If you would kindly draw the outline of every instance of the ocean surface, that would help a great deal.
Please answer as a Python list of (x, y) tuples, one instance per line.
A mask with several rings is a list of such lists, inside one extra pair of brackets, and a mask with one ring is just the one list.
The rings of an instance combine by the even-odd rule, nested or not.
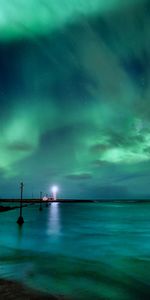
[(146, 204), (130, 203), (126, 204), (110, 203), (53, 203), (47, 207), (43, 203), (43, 210), (39, 211), (39, 204), (33, 205), (23, 208), (24, 223), (21, 229), (16, 222), (19, 215), (19, 210), (17, 209), (0, 214), (0, 277), (19, 281), (35, 289), (57, 295), (62, 295), (74, 300), (82, 299), (93, 300), (101, 299), (122, 300), (126, 300), (150, 299), (150, 203)]

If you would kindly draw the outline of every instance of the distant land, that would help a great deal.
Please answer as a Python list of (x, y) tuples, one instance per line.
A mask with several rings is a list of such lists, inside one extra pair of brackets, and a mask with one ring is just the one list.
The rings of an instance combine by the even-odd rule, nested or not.
[[(29, 206), (28, 205), (28, 204), (32, 205), (37, 204), (43, 204), (43, 205), (47, 203), (94, 203), (113, 204), (117, 204), (115, 203), (124, 204), (150, 204), (150, 199), (147, 200), (143, 199), (144, 200), (139, 199), (125, 200), (126, 199), (120, 200), (109, 200), (89, 200), (69, 199), (63, 199), (42, 201), (39, 199), (23, 199), (22, 201), (23, 207)], [(0, 204), (1, 202), (0, 209), (0, 213), (15, 209), (20, 208), (20, 199), (0, 199)], [(15, 204), (16, 202), (16, 206), (6, 205), (6, 203)]]
[[(107, 199), (109, 200), (102, 199), (98, 200), (82, 199), (62, 199), (41, 201), (39, 198), (31, 199), (27, 198), (22, 200), (23, 203), (41, 203), (39, 202), (46, 203), (57, 203), (55, 202), (62, 203), (97, 203), (150, 203), (150, 199), (115, 199)], [(16, 203), (20, 202), (20, 199), (2, 199), (1, 197), (0, 202), (0, 203), (5, 202)]]

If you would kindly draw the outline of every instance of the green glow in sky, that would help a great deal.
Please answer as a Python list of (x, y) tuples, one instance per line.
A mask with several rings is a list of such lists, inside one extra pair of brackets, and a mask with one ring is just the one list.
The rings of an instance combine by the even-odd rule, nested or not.
[(62, 197), (70, 197), (91, 198), (94, 190), (95, 198), (133, 198), (139, 195), (149, 195), (150, 139), (150, 111), (148, 103), (150, 98), (149, 43), (150, 13), (147, 1), (122, 1), (117, 0), (101, 1), (95, 0), (87, 1), (83, 0), (31, 1), (19, 0), (9, 2), (0, 0), (1, 7), (0, 18), (0, 97), (1, 104), (0, 117), (0, 165), (1, 189), (4, 195), (8, 184), (12, 183), (12, 193), (17, 193), (14, 188), (21, 179), (27, 184), (28, 196), (34, 190), (48, 190), (51, 182), (61, 186)]
[(11, 0), (7, 1), (3, 0), (0, 0), (0, 5), (1, 9), (0, 16), (0, 38), (5, 40), (9, 39), (26, 37), (32, 37), (38, 34), (43, 33), (60, 28), (67, 23), (72, 23), (78, 18), (98, 13), (102, 13), (111, 11), (116, 9), (124, 7), (138, 1), (120, 0), (109, 0), (105, 1), (101, 0), (70, 0), (72, 1), (64, 0), (32, 0), (28, 1), (24, 0)]

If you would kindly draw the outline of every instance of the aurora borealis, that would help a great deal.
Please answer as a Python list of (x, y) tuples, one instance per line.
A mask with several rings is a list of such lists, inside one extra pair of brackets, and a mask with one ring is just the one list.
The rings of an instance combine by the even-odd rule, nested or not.
[(18, 183), (23, 180), (25, 185), (25, 195), (30, 197), (32, 193), (37, 196), (41, 190), (47, 193), (51, 184), (57, 184), (60, 188), (60, 197), (93, 199), (115, 199), (150, 198), (150, 53), (150, 1), (138, 0), (38, 0), (0, 0), (0, 133), (0, 196), (16, 197), (18, 193)]

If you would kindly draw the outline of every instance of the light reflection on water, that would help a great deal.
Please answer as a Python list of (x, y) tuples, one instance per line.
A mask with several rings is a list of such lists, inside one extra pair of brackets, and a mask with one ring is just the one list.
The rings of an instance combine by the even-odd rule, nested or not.
[(68, 295), (73, 299), (98, 299), (127, 300), (150, 299), (150, 289), (149, 285), (150, 271), (150, 204), (105, 204), (94, 203), (88, 204), (62, 204), (54, 203), (47, 207), (43, 206), (43, 210), (39, 212), (39, 205), (34, 205), (23, 209), (23, 214), (25, 222), (21, 229), (16, 223), (18, 216), (19, 210), (14, 210), (0, 215), (0, 276), (3, 277), (17, 279), (32, 287), (51, 293)]
[(50, 235), (52, 234), (55, 235), (59, 234), (60, 230), (60, 222), (59, 207), (59, 203), (51, 203), (49, 210), (48, 225), (47, 233)]

